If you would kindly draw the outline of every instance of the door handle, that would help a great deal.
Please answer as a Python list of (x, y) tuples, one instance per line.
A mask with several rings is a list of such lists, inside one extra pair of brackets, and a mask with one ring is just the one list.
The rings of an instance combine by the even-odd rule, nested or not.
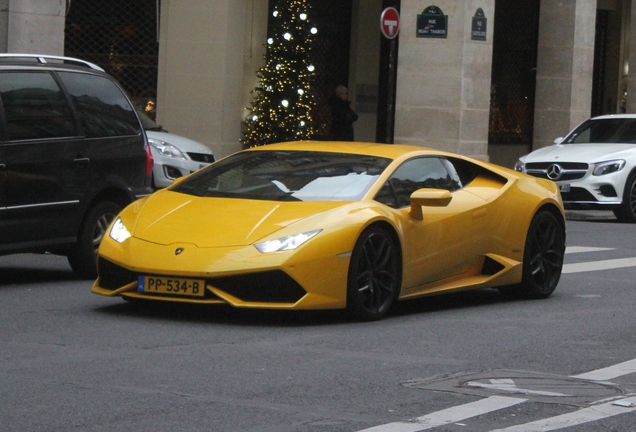
[(77, 158), (72, 161), (75, 163), (75, 164), (83, 166), (88, 165), (90, 162), (90, 158)]
[(485, 209), (480, 209), (475, 211), (472, 215), (473, 219), (477, 219), (482, 217), (486, 215), (487, 213), (487, 209), (483, 208)]

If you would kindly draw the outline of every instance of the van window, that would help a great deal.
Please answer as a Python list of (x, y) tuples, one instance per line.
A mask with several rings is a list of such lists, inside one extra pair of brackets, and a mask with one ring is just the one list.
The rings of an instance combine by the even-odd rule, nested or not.
[(135, 135), (141, 133), (139, 122), (133, 108), (117, 85), (108, 78), (80, 73), (66, 72), (58, 72), (69, 93), (78, 112), (84, 132), (87, 137), (101, 137)]
[(74, 121), (69, 107), (63, 93), (50, 73), (46, 72), (0, 72), (0, 98), (3, 105), (6, 118), (6, 135), (8, 140), (22, 140), (67, 137), (76, 135)]

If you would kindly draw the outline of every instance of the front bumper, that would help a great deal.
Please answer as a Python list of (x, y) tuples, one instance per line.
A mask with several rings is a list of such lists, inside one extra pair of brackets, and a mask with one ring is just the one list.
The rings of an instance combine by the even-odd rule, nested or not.
[[(313, 239), (317, 247), (302, 247), (298, 250), (268, 254), (261, 254), (252, 246), (213, 248), (199, 248), (192, 244), (160, 245), (132, 238), (121, 244), (107, 239), (100, 247), (98, 262), (99, 276), (91, 290), (94, 294), (176, 302), (212, 304), (229, 304), (235, 307), (244, 307), (278, 309), (327, 309), (344, 308), (346, 304), (346, 290), (350, 253), (320, 244), (319, 239)], [(201, 297), (167, 294), (158, 294), (139, 291), (138, 277), (142, 275), (205, 279), (205, 294)], [(184, 249), (180, 254), (174, 254), (177, 248)]]
[(622, 205), (623, 192), (626, 180), (624, 169), (623, 171), (602, 176), (595, 176), (588, 174), (584, 177), (580, 179), (569, 181), (557, 181), (561, 194), (565, 209), (604, 209), (609, 210), (614, 207)]

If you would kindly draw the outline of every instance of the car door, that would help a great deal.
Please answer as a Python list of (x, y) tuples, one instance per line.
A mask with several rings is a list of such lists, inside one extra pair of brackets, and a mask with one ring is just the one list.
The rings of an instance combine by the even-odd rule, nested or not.
[(88, 177), (87, 169), (82, 162), (85, 152), (81, 139), (77, 133), (76, 123), (63, 92), (52, 74), (47, 71), (21, 71), (0, 71), (0, 98), (3, 107), (5, 140), (2, 146), (2, 162), (4, 166), (4, 213), (0, 222), (0, 244), (37, 248), (55, 239), (55, 243), (73, 242), (75, 229), (73, 215), (79, 203), (82, 187)]
[[(6, 164), (4, 155), (3, 144), (1, 137), (0, 140), (0, 223), (1, 225), (6, 209), (6, 187), (7, 179), (6, 168)], [(0, 133), (0, 138), (2, 135)]]
[(94, 192), (111, 187), (132, 187), (134, 193), (145, 191), (144, 185), (149, 184), (152, 167), (147, 167), (148, 158), (145, 145), (145, 136), (134, 108), (119, 86), (109, 77), (99, 75), (65, 71), (57, 73), (68, 92), (79, 118), (90, 157), (90, 163)]
[[(485, 243), (487, 203), (484, 199), (462, 190), (461, 181), (454, 171), (452, 165), (446, 159), (435, 157), (417, 157), (402, 164), (391, 177), (388, 182), (397, 200), (396, 208), (401, 215), (403, 235), (403, 258), (404, 268), (409, 270), (404, 272), (403, 296), (420, 291), (424, 285), (442, 280), (467, 274), (480, 260)], [(412, 217), (410, 207), (410, 197), (413, 192), (420, 189), (444, 189), (450, 191), (452, 199), (444, 206), (424, 206), (422, 220)]]

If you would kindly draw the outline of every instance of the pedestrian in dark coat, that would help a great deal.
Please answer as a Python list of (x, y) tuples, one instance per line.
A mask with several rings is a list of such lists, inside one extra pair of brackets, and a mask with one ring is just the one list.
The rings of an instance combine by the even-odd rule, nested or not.
[(331, 139), (335, 141), (354, 141), (354, 136), (353, 123), (358, 120), (358, 116), (350, 106), (350, 102), (348, 99), (348, 91), (346, 87), (342, 86), (338, 86), (334, 95), (329, 100), (332, 110)]

